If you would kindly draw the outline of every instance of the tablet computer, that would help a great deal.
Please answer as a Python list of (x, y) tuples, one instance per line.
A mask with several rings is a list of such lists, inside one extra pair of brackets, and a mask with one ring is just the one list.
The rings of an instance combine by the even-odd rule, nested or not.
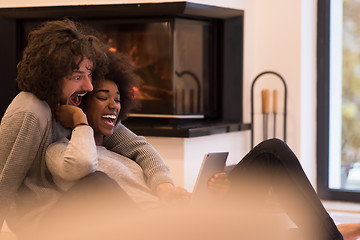
[(191, 198), (191, 200), (198, 199), (200, 199), (210, 197), (210, 191), (207, 187), (207, 183), (210, 178), (211, 178), (213, 174), (223, 172), (225, 169), (226, 165), (226, 161), (229, 153), (227, 152), (213, 152), (211, 153), (206, 153), (203, 160), (193, 191)]

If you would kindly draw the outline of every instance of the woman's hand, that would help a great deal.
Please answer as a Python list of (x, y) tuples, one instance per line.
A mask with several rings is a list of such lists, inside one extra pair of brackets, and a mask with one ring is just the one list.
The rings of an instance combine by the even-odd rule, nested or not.
[(169, 183), (162, 183), (157, 186), (156, 191), (157, 195), (162, 203), (167, 204), (177, 203), (182, 202), (187, 202), (192, 194), (183, 188), (179, 186), (176, 186), (176, 187)]
[(212, 191), (213, 192), (215, 196), (222, 196), (228, 193), (231, 183), (227, 176), (227, 174), (222, 172), (223, 173), (217, 173), (215, 174), (208, 180), (207, 185), (208, 189)]
[(87, 118), (85, 114), (82, 110), (81, 108), (75, 106), (69, 105), (58, 105), (55, 110), (55, 116), (56, 120), (60, 122), (64, 127), (69, 128), (73, 128), (79, 124), (82, 123), (88, 123)]

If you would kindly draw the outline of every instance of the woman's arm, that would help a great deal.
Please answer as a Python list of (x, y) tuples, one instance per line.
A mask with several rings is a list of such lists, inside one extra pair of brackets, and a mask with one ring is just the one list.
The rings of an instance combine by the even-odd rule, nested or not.
[(65, 126), (73, 128), (70, 141), (63, 139), (49, 146), (46, 152), (46, 163), (53, 176), (55, 183), (64, 190), (68, 189), (75, 181), (97, 170), (98, 165), (96, 145), (95, 142), (93, 129), (87, 125), (80, 125), (77, 123), (82, 123), (87, 124), (87, 120), (85, 115), (80, 108), (74, 106), (64, 105), (57, 108), (56, 113), (56, 118)]
[(144, 137), (136, 135), (119, 122), (116, 126), (114, 132), (111, 136), (104, 138), (104, 146), (108, 149), (133, 160), (137, 162), (142, 168), (146, 177), (148, 186), (155, 192), (158, 185), (162, 183), (168, 183), (173, 184), (169, 169), (158, 152), (154, 148), (151, 144), (148, 143)]
[(50, 145), (46, 152), (46, 164), (52, 174), (57, 180), (68, 181), (75, 181), (97, 170), (97, 163), (98, 165), (96, 147), (93, 135), (93, 129), (89, 126), (82, 125), (77, 127), (72, 131), (72, 135), (70, 141), (66, 139), (62, 139)]

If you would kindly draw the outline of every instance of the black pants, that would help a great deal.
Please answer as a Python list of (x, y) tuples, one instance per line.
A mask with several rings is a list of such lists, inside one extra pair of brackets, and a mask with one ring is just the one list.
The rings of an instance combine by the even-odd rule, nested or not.
[(235, 167), (229, 174), (229, 178), (232, 183), (230, 192), (232, 200), (236, 199), (242, 202), (257, 204), (267, 197), (269, 189), (273, 189), (278, 201), (292, 220), (297, 226), (300, 231), (309, 236), (314, 236), (314, 239), (339, 240), (343, 238), (333, 221), (325, 209), (304, 172), (298, 159), (288, 146), (283, 141), (276, 139), (270, 139), (261, 143), (251, 150)]

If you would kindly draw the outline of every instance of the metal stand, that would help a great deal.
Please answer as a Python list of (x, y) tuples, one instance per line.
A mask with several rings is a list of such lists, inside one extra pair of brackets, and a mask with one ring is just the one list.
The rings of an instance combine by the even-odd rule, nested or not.
[[(254, 146), (254, 86), (257, 80), (262, 76), (266, 74), (272, 74), (278, 77), (282, 82), (284, 86), (284, 107), (283, 114), (284, 118), (283, 131), (283, 141), (286, 142), (286, 130), (287, 102), (287, 86), (285, 81), (283, 77), (279, 74), (275, 72), (271, 71), (264, 71), (256, 76), (252, 83), (251, 90), (251, 148), (255, 147)], [(276, 124), (275, 120), (274, 118), (274, 123)]]

